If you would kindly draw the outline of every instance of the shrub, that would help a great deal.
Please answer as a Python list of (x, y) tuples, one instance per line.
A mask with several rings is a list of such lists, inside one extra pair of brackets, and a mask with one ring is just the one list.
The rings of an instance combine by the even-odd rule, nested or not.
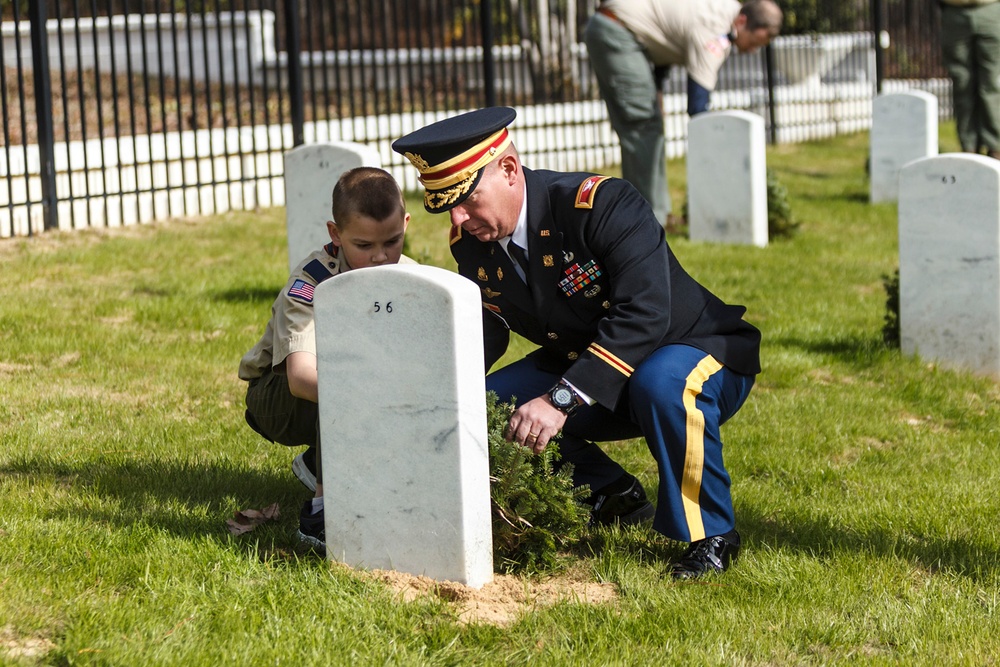
[(884, 343), (889, 347), (900, 348), (899, 296), (899, 269), (897, 268), (892, 276), (882, 275), (883, 283), (886, 294), (886, 311), (882, 333)]
[(790, 237), (801, 224), (794, 220), (788, 200), (787, 188), (780, 183), (774, 171), (769, 168), (766, 173), (767, 206), (768, 214), (768, 229), (769, 239), (780, 237)]
[(559, 465), (558, 442), (550, 442), (541, 454), (535, 455), (529, 449), (504, 440), (504, 433), (514, 408), (512, 404), (498, 404), (496, 394), (489, 392), (487, 410), (490, 469), (494, 569), (501, 572), (530, 574), (557, 570), (563, 565), (565, 553), (583, 537), (590, 509), (580, 502), (590, 494), (588, 486), (573, 488), (570, 464)]

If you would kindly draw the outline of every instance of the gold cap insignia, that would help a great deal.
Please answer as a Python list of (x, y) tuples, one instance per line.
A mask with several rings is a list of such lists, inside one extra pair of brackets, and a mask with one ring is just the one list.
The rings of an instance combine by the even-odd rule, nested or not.
[(422, 173), (428, 170), (430, 167), (429, 163), (419, 155), (413, 153), (407, 152), (403, 154), (418, 170), (418, 171)]

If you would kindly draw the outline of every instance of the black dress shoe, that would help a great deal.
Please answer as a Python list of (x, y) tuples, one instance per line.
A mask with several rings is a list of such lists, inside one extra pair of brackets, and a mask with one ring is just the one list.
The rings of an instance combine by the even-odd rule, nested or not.
[(591, 496), (587, 503), (593, 506), (589, 525), (633, 525), (652, 519), (655, 513), (655, 508), (649, 501), (641, 484), (634, 476), (628, 474)]
[(670, 576), (675, 580), (693, 579), (711, 572), (722, 572), (735, 562), (739, 553), (741, 540), (737, 531), (733, 530), (725, 534), (693, 542), (680, 559), (670, 566)]

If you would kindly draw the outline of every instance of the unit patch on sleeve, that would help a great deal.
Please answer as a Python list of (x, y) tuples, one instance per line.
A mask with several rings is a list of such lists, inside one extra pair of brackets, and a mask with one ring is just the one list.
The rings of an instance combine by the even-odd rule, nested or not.
[(583, 181), (579, 187), (575, 203), (575, 208), (588, 209), (593, 208), (594, 198), (599, 185), (611, 177), (595, 175), (589, 177)]
[(311, 284), (301, 279), (296, 279), (288, 291), (288, 296), (295, 298), (306, 303), (312, 303), (314, 296), (315, 287)]

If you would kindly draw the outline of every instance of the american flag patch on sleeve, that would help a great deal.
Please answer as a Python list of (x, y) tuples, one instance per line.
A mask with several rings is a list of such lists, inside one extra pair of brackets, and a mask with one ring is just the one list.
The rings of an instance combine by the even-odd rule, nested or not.
[(288, 290), (288, 295), (308, 303), (313, 301), (315, 287), (311, 284), (301, 279), (297, 279)]

